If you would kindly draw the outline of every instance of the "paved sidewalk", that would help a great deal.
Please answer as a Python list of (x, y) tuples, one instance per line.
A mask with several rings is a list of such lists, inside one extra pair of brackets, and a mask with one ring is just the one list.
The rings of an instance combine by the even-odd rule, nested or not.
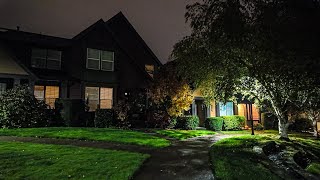
[(210, 165), (209, 156), (209, 150), (212, 144), (217, 141), (224, 138), (230, 137), (230, 135), (212, 135), (210, 136), (204, 136), (193, 138), (188, 139), (183, 141), (173, 141), (172, 146), (160, 150), (153, 153), (151, 157), (140, 169), (136, 174), (134, 179), (141, 180), (172, 180), (170, 179), (179, 180), (209, 180), (214, 179)]

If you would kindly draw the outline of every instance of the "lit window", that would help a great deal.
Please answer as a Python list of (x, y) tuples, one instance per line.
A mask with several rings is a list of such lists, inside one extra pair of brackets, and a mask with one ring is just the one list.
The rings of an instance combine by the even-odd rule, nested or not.
[(0, 83), (0, 95), (4, 93), (6, 91), (7, 85), (6, 83)]
[(87, 103), (88, 101), (88, 106), (90, 107), (89, 111), (95, 111), (98, 107), (99, 104), (100, 106), (100, 108), (103, 109), (110, 109), (112, 108), (113, 94), (113, 88), (108, 88), (90, 87), (86, 87), (85, 91), (86, 99)]
[(60, 70), (61, 68), (61, 51), (52, 50), (44, 49), (38, 49), (34, 48), (33, 50), (32, 48), (32, 53), (31, 66), (35, 68), (45, 68), (49, 69)]
[(35, 87), (34, 85), (34, 94), (37, 100), (45, 101), (45, 102), (50, 108), (54, 108), (55, 106), (55, 100), (59, 98), (59, 87), (57, 86), (40, 86), (36, 85)]
[(114, 52), (109, 51), (105, 51), (94, 49), (87, 48), (87, 69), (101, 70), (108, 71), (113, 71), (114, 69)]
[(225, 104), (220, 102), (219, 105), (219, 110), (220, 116), (227, 116), (234, 115), (233, 108), (233, 102), (228, 102)]
[(103, 109), (110, 109), (112, 108), (113, 90), (112, 88), (101, 88), (100, 91), (100, 108)]
[(148, 74), (152, 77), (154, 76), (154, 65), (145, 65), (145, 69)]

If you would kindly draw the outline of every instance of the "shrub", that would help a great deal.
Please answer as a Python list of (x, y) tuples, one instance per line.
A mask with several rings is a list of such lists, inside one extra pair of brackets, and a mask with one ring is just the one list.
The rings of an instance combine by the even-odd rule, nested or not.
[(205, 122), (205, 125), (206, 129), (216, 131), (221, 131), (223, 126), (223, 121), (225, 120), (221, 117), (209, 117), (211, 118), (207, 118)]
[(131, 127), (131, 124), (129, 120), (129, 113), (131, 106), (124, 100), (119, 100), (115, 106), (114, 107), (115, 118), (116, 120), (115, 124), (117, 127), (127, 129)]
[(223, 130), (241, 130), (244, 126), (245, 120), (246, 120), (244, 116), (234, 115), (232, 116), (225, 116), (221, 117), (224, 119), (223, 128)]
[(170, 118), (169, 123), (170, 124), (166, 127), (169, 129), (174, 129), (176, 126), (177, 122), (177, 118), (172, 118), (174, 117)]
[(262, 124), (258, 123), (254, 125), (254, 130), (259, 130), (257, 131), (262, 130), (264, 129), (264, 128)]
[(95, 113), (95, 117), (94, 121), (95, 127), (102, 128), (107, 128), (111, 126), (113, 121), (113, 110), (109, 109), (97, 109)]
[(4, 128), (16, 128), (39, 127), (43, 127), (48, 125), (48, 120), (47, 105), (42, 101), (38, 101), (30, 91), (27, 86), (19, 86), (12, 89), (8, 90), (0, 96), (0, 126)]
[(196, 116), (181, 116), (183, 117), (178, 117), (177, 120), (176, 128), (186, 130), (192, 130), (197, 129), (195, 128), (199, 126), (199, 118)]
[(303, 131), (307, 131), (311, 129), (312, 127), (312, 121), (308, 120), (310, 119), (304, 118), (298, 118), (294, 120), (292, 124), (290, 124), (289, 129), (290, 130), (299, 132)]

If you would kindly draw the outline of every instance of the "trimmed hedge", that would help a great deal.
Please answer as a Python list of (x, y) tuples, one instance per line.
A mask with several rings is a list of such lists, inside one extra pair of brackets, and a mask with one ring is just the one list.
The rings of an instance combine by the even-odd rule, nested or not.
[(222, 117), (224, 120), (223, 126), (223, 130), (229, 131), (230, 130), (241, 130), (244, 126), (245, 120), (246, 120), (244, 116), (234, 115), (232, 116), (222, 116)]
[(209, 117), (211, 118), (207, 118), (205, 122), (205, 125), (206, 129), (216, 131), (222, 131), (224, 119), (221, 117)]
[(111, 109), (97, 109), (95, 113), (95, 117), (94, 122), (95, 127), (102, 128), (107, 128), (111, 126), (113, 122), (113, 110)]
[(196, 116), (181, 116), (183, 117), (178, 117), (177, 120), (176, 127), (177, 129), (190, 130), (195, 130), (199, 125), (199, 118)]

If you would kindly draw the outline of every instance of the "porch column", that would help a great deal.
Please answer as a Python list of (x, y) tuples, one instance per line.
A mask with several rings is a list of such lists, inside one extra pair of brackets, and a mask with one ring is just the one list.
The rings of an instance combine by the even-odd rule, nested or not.
[(66, 81), (62, 81), (61, 84), (61, 89), (60, 98), (64, 98), (63, 99), (67, 98), (68, 90), (68, 82)]
[(197, 108), (195, 101), (193, 101), (192, 104), (192, 115), (196, 116), (197, 114), (196, 108)]

